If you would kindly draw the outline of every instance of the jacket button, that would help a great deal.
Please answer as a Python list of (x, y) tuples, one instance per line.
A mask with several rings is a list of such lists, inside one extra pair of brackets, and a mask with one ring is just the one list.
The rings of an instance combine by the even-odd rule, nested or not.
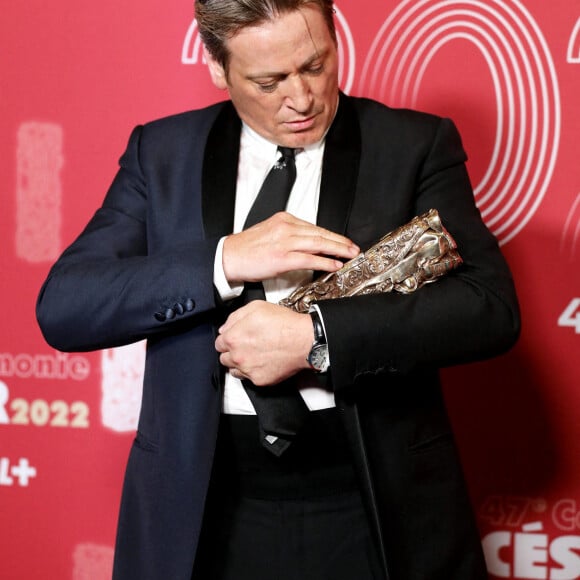
[(159, 322), (163, 322), (167, 319), (166, 318), (165, 314), (161, 312), (158, 312), (154, 314), (154, 316)]
[(171, 308), (167, 308), (165, 312), (165, 316), (167, 320), (170, 320), (174, 318), (175, 316), (175, 311)]
[(173, 309), (177, 314), (181, 315), (183, 314), (185, 310), (183, 305), (180, 303), (176, 303), (173, 305)]
[(195, 301), (191, 299), (188, 299), (185, 303), (185, 310), (189, 312), (193, 311), (195, 307)]

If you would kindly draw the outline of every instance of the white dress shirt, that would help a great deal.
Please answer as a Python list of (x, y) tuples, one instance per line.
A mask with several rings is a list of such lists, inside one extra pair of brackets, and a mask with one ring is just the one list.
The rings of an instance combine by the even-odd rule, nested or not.
[[(276, 146), (259, 135), (243, 123), (241, 135), (234, 219), (234, 233), (240, 232), (252, 205), (266, 176), (279, 157)], [(322, 168), (322, 159), (324, 151), (324, 140), (296, 151), (296, 161), (297, 177), (289, 198), (286, 210), (293, 215), (311, 223), (316, 223)], [(222, 412), (229, 414), (256, 414), (253, 406), (240, 380), (226, 372)], [(263, 281), (264, 288), (267, 301), (276, 303), (312, 277), (312, 271), (304, 270), (289, 273)], [(226, 300), (239, 296), (243, 289), (243, 284), (230, 286), (223, 271), (222, 256), (224, 238), (221, 239), (217, 249), (214, 265), (214, 283), (222, 299)], [(334, 392), (317, 387), (307, 387), (299, 390), (310, 411), (335, 407)]]

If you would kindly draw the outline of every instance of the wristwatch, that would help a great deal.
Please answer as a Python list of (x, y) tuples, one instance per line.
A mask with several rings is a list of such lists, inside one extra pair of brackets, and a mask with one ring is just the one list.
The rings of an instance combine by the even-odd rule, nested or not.
[(312, 319), (314, 332), (314, 341), (307, 358), (307, 361), (312, 369), (318, 373), (323, 373), (327, 371), (330, 365), (328, 347), (323, 324), (317, 309), (312, 308), (309, 312)]

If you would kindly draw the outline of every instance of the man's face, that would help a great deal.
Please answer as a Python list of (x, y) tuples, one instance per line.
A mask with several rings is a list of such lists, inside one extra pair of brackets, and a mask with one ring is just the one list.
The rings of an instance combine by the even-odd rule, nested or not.
[(258, 26), (244, 28), (227, 42), (230, 58), (227, 74), (219, 64), (206, 54), (213, 82), (219, 88), (228, 90), (231, 99), (241, 119), (261, 136), (278, 145), (290, 147), (301, 147), (320, 141), (333, 120), (338, 100), (338, 60), (336, 46), (320, 10), (314, 6), (305, 6), (299, 10), (285, 14)]

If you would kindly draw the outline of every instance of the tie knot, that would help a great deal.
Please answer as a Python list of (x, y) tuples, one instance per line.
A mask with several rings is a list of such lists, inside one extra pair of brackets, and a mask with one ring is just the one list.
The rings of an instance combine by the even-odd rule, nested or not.
[(285, 147), (279, 146), (278, 151), (281, 155), (280, 159), (277, 162), (275, 168), (284, 168), (289, 164), (294, 165), (295, 155), (296, 149), (292, 148)]
[(296, 149), (294, 148), (284, 147), (280, 146), (279, 145), (278, 150), (282, 155), (282, 159), (285, 160), (294, 157)]

